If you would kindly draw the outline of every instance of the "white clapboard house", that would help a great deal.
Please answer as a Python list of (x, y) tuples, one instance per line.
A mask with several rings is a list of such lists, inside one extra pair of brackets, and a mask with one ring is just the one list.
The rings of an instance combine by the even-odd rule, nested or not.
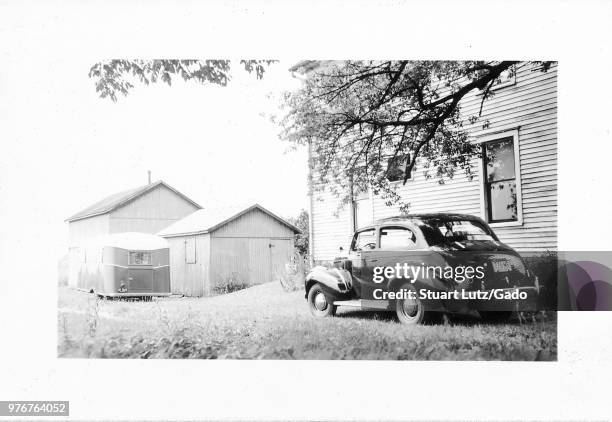
[[(445, 212), (467, 213), (481, 217), (490, 224), (501, 240), (519, 251), (538, 251), (555, 250), (557, 246), (557, 66), (553, 65), (546, 73), (523, 65), (514, 77), (496, 87), (494, 96), (485, 101), (480, 122), (467, 127), (472, 141), (480, 144), (485, 152), (494, 148), (496, 160), (503, 160), (504, 174), (484, 178), (488, 167), (497, 165), (475, 158), (473, 164), (478, 170), (472, 181), (462, 172), (458, 171), (453, 178), (440, 185), (435, 178), (426, 179), (417, 164), (405, 186), (398, 180), (402, 197), (410, 204), (410, 213)], [(352, 204), (339, 208), (339, 199), (327, 189), (322, 192), (316, 191), (311, 195), (310, 206), (311, 225), (310, 232), (311, 253), (315, 262), (329, 261), (338, 255), (340, 246), (347, 250), (354, 230), (374, 220), (400, 214), (398, 208), (385, 205), (385, 201), (370, 191), (353, 198)], [(463, 115), (477, 114), (482, 98), (477, 92), (461, 101)], [(504, 185), (512, 189), (499, 189), (499, 185)], [(484, 129), (482, 121), (488, 121), (488, 126)], [(509, 206), (511, 201), (516, 201), (515, 206)]]

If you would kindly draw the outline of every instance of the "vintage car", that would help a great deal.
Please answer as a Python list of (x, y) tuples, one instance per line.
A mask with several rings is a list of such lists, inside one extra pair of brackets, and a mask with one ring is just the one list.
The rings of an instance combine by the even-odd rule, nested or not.
[(486, 320), (505, 320), (515, 311), (535, 310), (539, 288), (537, 278), (531, 276), (519, 254), (510, 247), (500, 242), (491, 228), (481, 219), (472, 215), (435, 213), (431, 214), (414, 214), (382, 219), (355, 232), (347, 255), (336, 259), (332, 267), (316, 266), (305, 278), (305, 296), (312, 314), (317, 317), (333, 316), (338, 306), (348, 306), (360, 309), (394, 311), (402, 323), (417, 324), (436, 319), (445, 313), (458, 313), (476, 311)]

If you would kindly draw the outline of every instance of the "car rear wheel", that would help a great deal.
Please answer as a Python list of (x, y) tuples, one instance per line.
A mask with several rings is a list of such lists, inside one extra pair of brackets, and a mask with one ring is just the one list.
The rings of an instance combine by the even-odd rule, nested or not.
[[(395, 308), (397, 317), (401, 323), (409, 325), (415, 325), (424, 323), (427, 315), (425, 307), (422, 302), (418, 297), (410, 298), (397, 299)], [(413, 286), (414, 285), (408, 283), (401, 286), (399, 290), (410, 290), (414, 292), (416, 296), (416, 291)]]
[(308, 293), (308, 303), (311, 314), (317, 317), (326, 317), (334, 315), (337, 307), (333, 304), (333, 298), (326, 294), (322, 287), (319, 283), (315, 283), (311, 288)]

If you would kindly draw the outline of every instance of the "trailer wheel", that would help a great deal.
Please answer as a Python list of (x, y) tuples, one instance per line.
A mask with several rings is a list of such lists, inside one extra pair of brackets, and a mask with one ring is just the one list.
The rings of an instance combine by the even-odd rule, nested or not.
[(332, 316), (336, 313), (337, 306), (333, 304), (333, 298), (329, 297), (324, 291), (320, 283), (315, 283), (310, 289), (308, 293), (308, 303), (310, 311), (313, 316), (321, 318), (324, 317)]

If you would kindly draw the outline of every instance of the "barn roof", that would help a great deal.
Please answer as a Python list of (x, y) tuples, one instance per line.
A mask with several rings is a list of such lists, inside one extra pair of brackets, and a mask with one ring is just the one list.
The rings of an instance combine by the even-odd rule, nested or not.
[(159, 181), (111, 195), (91, 205), (65, 220), (69, 222), (108, 213), (117, 209), (157, 187), (162, 185), (171, 190), (179, 196), (199, 208), (202, 207), (198, 204), (163, 181), (159, 180)]
[(212, 232), (224, 225), (255, 209), (258, 209), (276, 220), (280, 223), (288, 227), (296, 233), (302, 232), (294, 225), (274, 214), (258, 204), (255, 204), (246, 208), (228, 207), (230, 208), (202, 209), (198, 210), (158, 232), (157, 235), (165, 237), (172, 237), (184, 235), (192, 235)]

